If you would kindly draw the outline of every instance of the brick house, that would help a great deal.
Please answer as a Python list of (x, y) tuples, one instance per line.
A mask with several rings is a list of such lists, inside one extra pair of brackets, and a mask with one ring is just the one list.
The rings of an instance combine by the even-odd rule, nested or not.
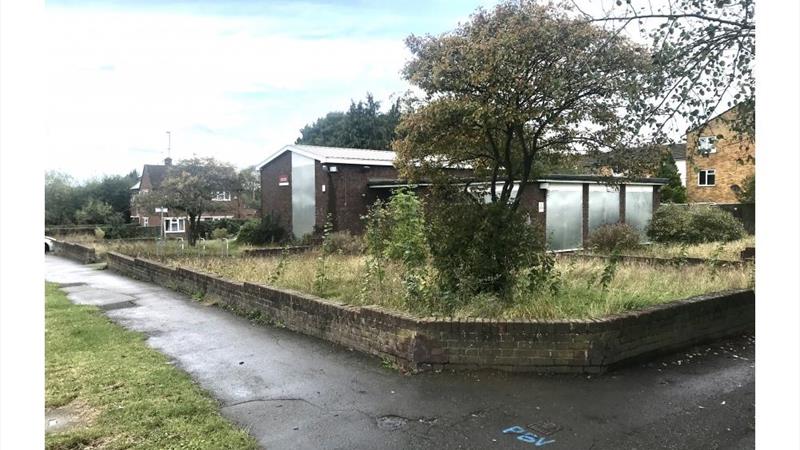
[[(262, 189), (261, 214), (273, 216), (297, 238), (323, 228), (328, 212), (332, 215), (335, 229), (359, 233), (363, 231), (362, 217), (376, 200), (388, 198), (394, 189), (412, 186), (405, 180), (398, 178), (398, 172), (394, 165), (395, 152), (363, 149), (349, 149), (303, 145), (286, 145), (258, 165)], [(643, 231), (659, 202), (658, 190), (665, 183), (664, 179), (615, 177), (614, 186), (608, 186), (607, 177), (587, 175), (548, 175), (532, 181), (523, 193), (520, 206), (528, 213), (530, 218), (544, 224), (550, 248), (556, 250), (580, 248), (591, 230), (604, 224), (626, 222)], [(418, 182), (412, 187), (424, 191), (430, 183)], [(461, 174), (468, 175), (469, 171), (460, 170)]]
[(720, 203), (739, 203), (736, 194), (741, 188), (745, 179), (755, 174), (755, 137), (748, 134), (739, 133), (733, 129), (737, 118), (737, 105), (711, 119), (704, 126), (688, 131), (686, 143), (687, 199), (689, 203), (707, 202)]
[[(136, 194), (159, 190), (168, 175), (169, 168), (172, 164), (172, 159), (167, 157), (162, 165), (145, 164), (138, 182), (130, 188), (132, 193), (131, 200), (131, 218), (133, 222), (138, 222), (141, 226), (150, 227), (157, 227), (162, 226), (162, 213), (154, 210), (146, 210), (134, 204)], [(246, 208), (240, 192), (217, 192), (214, 201), (220, 202), (221, 209), (213, 212), (204, 212), (201, 216), (201, 221), (208, 221), (226, 218), (235, 218), (240, 219), (251, 218), (257, 216), (257, 211)], [(166, 210), (163, 214), (164, 236), (173, 238), (185, 237), (188, 216), (178, 211)]]

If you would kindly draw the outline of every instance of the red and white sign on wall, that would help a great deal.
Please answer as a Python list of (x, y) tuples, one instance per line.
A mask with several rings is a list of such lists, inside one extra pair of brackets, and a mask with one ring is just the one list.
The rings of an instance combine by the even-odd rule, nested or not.
[(278, 185), (281, 186), (288, 186), (289, 184), (289, 177), (286, 175), (282, 175), (280, 176), (279, 177), (279, 181)]

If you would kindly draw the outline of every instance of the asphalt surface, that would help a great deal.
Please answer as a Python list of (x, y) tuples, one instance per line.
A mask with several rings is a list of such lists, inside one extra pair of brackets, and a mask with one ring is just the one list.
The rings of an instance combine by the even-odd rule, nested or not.
[(336, 345), (279, 328), (257, 325), (218, 308), (203, 305), (182, 294), (48, 254), (46, 258), (46, 280), (61, 283), (74, 303), (99, 305), (111, 319), (124, 327), (146, 333), (148, 344), (168, 356), (220, 401), (222, 414), (246, 428), (267, 449), (491, 449), (495, 448), (596, 449), (749, 449), (755, 446), (755, 348), (753, 336), (738, 336), (597, 376), (573, 375), (514, 374), (495, 372), (446, 372), (405, 375), (382, 365), (380, 360)]

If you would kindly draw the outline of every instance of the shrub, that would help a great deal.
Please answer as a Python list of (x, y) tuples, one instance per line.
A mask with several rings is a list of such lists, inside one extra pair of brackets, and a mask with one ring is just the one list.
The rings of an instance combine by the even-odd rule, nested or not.
[(433, 203), (429, 209), (430, 219), (428, 238), (433, 265), (437, 271), (438, 285), (446, 301), (464, 302), (470, 296), (481, 292), (497, 293), (505, 299), (514, 283), (514, 276), (524, 269), (529, 269), (531, 280), (537, 285), (548, 276), (542, 276), (551, 266), (545, 257), (544, 235), (538, 222), (530, 220), (526, 214), (513, 210), (506, 205), (495, 203), (485, 204), (471, 195), (450, 186), (436, 186), (432, 193)]
[(744, 228), (736, 218), (726, 211), (709, 205), (701, 205), (686, 207), (671, 205), (663, 205), (654, 213), (646, 234), (654, 241), (659, 242), (693, 244), (706, 242), (729, 241), (740, 239), (744, 236)]
[(105, 237), (106, 233), (99, 227), (94, 229), (94, 234), (96, 239), (101, 240)]
[(277, 218), (271, 215), (266, 215), (260, 220), (248, 220), (240, 229), (237, 238), (237, 242), (254, 245), (264, 245), (268, 243), (281, 242), (286, 238), (286, 230), (280, 224)]
[(628, 224), (618, 223), (604, 225), (597, 228), (591, 232), (585, 245), (585, 248), (601, 252), (611, 252), (616, 249), (621, 250), (634, 249), (640, 246), (641, 236), (637, 230)]
[(363, 253), (364, 248), (364, 242), (361, 236), (352, 235), (349, 231), (338, 231), (330, 234), (329, 239), (330, 250), (334, 253), (355, 255)]
[(229, 234), (227, 229), (225, 228), (217, 228), (213, 230), (211, 234), (213, 239), (222, 239), (227, 238)]
[(243, 221), (238, 219), (228, 218), (223, 218), (211, 222), (212, 234), (214, 229), (221, 229), (223, 228), (227, 230), (229, 235), (233, 236), (238, 233), (242, 225)]

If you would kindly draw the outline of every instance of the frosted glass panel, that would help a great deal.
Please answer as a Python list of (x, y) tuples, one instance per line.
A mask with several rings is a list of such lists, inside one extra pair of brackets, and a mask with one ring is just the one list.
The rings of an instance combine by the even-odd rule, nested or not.
[(589, 185), (589, 213), (588, 222), (589, 232), (600, 226), (607, 224), (613, 224), (619, 222), (620, 215), (619, 206), (619, 192), (618, 187), (601, 185)]
[(547, 193), (546, 227), (548, 246), (549, 250), (563, 250), (580, 248), (582, 244), (582, 185), (551, 185)]
[(652, 186), (629, 186), (626, 186), (626, 223), (640, 231), (643, 236), (646, 228), (652, 217), (653, 199)]
[(306, 234), (312, 233), (315, 225), (315, 162), (314, 160), (292, 152), (292, 166), (291, 179), (292, 201), (292, 231), (295, 237), (299, 238)]

